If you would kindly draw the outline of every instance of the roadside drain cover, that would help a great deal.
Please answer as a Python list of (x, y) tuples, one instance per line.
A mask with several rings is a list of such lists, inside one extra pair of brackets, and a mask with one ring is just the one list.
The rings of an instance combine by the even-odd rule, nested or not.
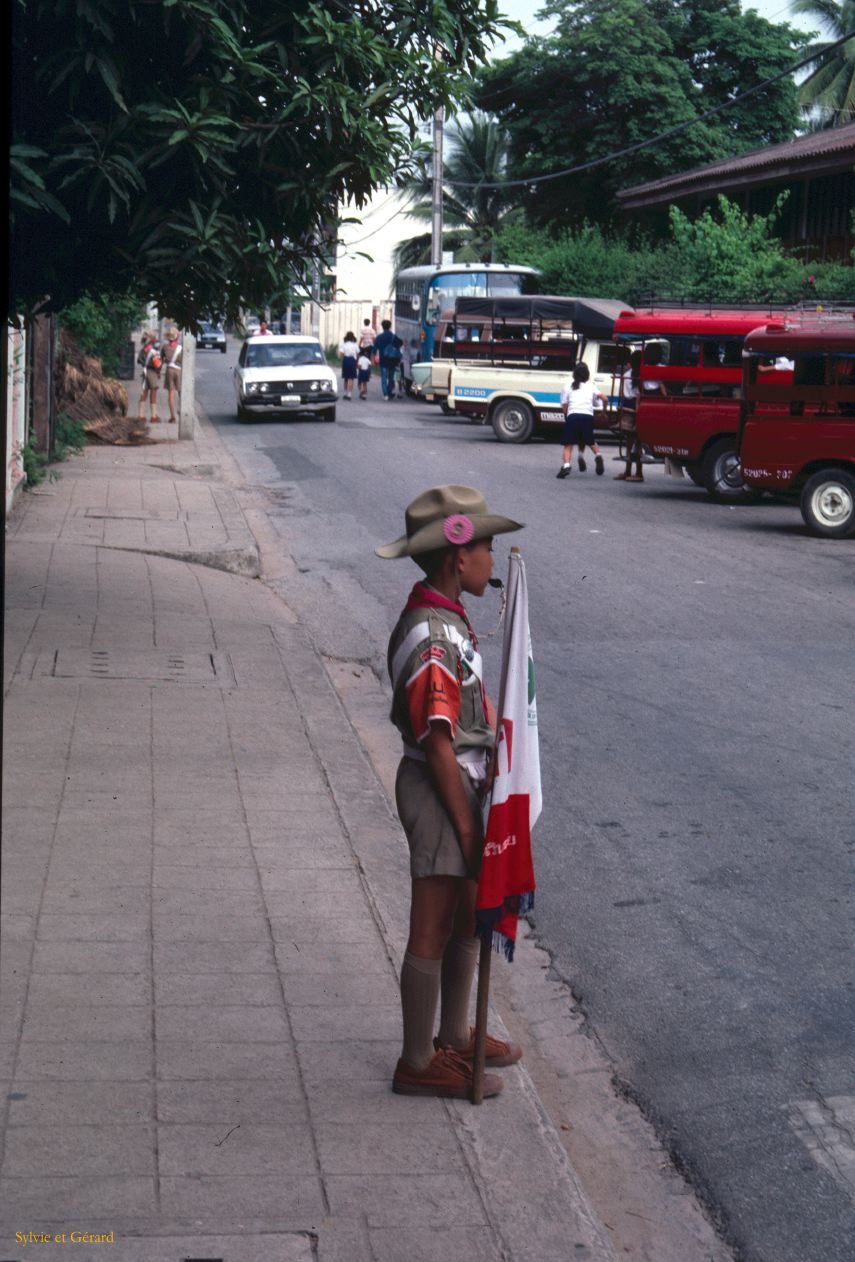
[(186, 653), (167, 649), (119, 653), (108, 650), (60, 649), (52, 653), (40, 653), (34, 674), (59, 678), (124, 680), (232, 687), (237, 684), (228, 654), (222, 652), (196, 652)]

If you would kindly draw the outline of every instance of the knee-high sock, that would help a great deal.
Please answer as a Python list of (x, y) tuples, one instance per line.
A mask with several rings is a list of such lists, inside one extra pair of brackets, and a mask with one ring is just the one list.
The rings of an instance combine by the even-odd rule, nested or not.
[(452, 937), (446, 947), (442, 961), (441, 988), (441, 1020), (439, 1036), (441, 1041), (456, 1046), (462, 1046), (468, 1043), (470, 1033), (469, 1010), (471, 989), (479, 954), (479, 940), (474, 937)]
[(401, 995), (403, 1019), (403, 1040), (402, 1059), (416, 1070), (426, 1069), (434, 1054), (433, 1039), (434, 1025), (440, 990), (442, 960), (423, 959), (406, 952), (401, 973)]

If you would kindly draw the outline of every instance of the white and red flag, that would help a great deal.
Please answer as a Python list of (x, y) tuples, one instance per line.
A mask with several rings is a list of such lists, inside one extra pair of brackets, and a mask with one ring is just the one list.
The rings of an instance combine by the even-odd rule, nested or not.
[(532, 907), (535, 887), (531, 847), (531, 830), (540, 813), (542, 802), (535, 679), (528, 614), (528, 598), (525, 567), (519, 550), (511, 550), (507, 588), (502, 667), (498, 705), (497, 760), (492, 792), (485, 807), (485, 841), (479, 879), (476, 909), (477, 932), (482, 939), (492, 938), (494, 945), (512, 961), (519, 915)]

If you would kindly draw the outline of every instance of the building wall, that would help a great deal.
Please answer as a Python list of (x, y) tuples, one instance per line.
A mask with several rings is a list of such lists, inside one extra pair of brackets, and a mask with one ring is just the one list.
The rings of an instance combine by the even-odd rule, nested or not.
[(5, 509), (7, 517), (12, 508), (17, 494), (25, 482), (22, 453), (27, 437), (28, 402), (26, 368), (26, 332), (7, 325), (6, 424), (5, 477)]
[[(358, 335), (365, 319), (369, 319), (375, 330), (379, 331), (382, 320), (388, 318), (394, 322), (393, 305), (391, 298), (381, 301), (335, 301), (320, 308), (319, 329), (319, 340), (325, 348), (332, 346), (337, 350), (346, 332), (351, 331)], [(306, 336), (313, 336), (313, 315), (311, 303), (305, 303), (301, 310), (301, 333)]]
[(357, 222), (343, 224), (340, 229), (335, 264), (335, 300), (377, 303), (391, 297), (394, 273), (393, 252), (400, 242), (425, 231), (425, 224), (406, 215), (407, 199), (395, 189), (378, 191), (361, 211), (351, 204), (341, 206), (342, 218), (355, 218)]

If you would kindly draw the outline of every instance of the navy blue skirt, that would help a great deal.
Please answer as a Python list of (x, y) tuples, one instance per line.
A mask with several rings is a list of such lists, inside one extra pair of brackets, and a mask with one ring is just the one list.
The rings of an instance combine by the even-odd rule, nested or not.
[(357, 373), (357, 360), (355, 356), (343, 356), (341, 365), (342, 377), (346, 380), (352, 380), (356, 379)]
[(565, 446), (574, 445), (592, 445), (594, 441), (594, 418), (592, 414), (571, 413), (565, 417), (563, 436), (563, 442)]

